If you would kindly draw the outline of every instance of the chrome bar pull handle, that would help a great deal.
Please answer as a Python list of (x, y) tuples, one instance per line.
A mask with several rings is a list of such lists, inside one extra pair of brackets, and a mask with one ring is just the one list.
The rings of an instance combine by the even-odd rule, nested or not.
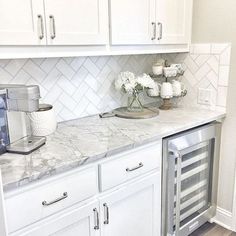
[(38, 17), (38, 30), (39, 38), (41, 41), (44, 37), (44, 32), (43, 19), (42, 15), (41, 15), (36, 16)]
[(158, 40), (161, 40), (163, 35), (163, 26), (161, 22), (158, 22), (159, 34)]
[(93, 209), (94, 215), (94, 219), (95, 225), (94, 226), (94, 230), (99, 230), (99, 214), (97, 208), (95, 208)]
[(42, 202), (42, 205), (45, 206), (49, 206), (54, 204), (67, 198), (68, 197), (68, 193), (66, 192), (64, 192), (62, 196), (54, 200), (49, 202), (45, 201)]
[(104, 220), (105, 218), (104, 223), (105, 224), (109, 224), (109, 209), (106, 203), (103, 204), (104, 208)]
[(51, 35), (51, 39), (55, 39), (56, 37), (56, 30), (55, 23), (55, 19), (53, 15), (51, 15), (49, 16), (50, 20), (50, 27)]
[(144, 166), (142, 162), (141, 161), (138, 165), (138, 166), (131, 168), (126, 168), (126, 172), (131, 172), (141, 168)]
[(151, 39), (151, 40), (155, 40), (156, 38), (156, 23), (154, 22), (150, 23), (152, 24), (153, 30), (153, 35)]
[(181, 176), (182, 168), (181, 170), (182, 155), (179, 151), (175, 151), (174, 154), (177, 159), (177, 174), (176, 179), (177, 177), (176, 190), (176, 209), (175, 228), (176, 236), (179, 236), (180, 232), (180, 214), (181, 208), (180, 204), (181, 198)]

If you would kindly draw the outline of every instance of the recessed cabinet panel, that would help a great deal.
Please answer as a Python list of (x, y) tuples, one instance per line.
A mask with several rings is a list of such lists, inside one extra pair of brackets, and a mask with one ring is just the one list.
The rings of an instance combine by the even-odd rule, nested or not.
[(135, 1), (131, 0), (110, 0), (110, 6), (111, 34), (111, 44), (115, 45), (136, 44), (152, 44), (154, 39), (155, 27), (154, 23), (155, 21), (155, 0), (139, 0)]
[(190, 39), (191, 28), (192, 6), (192, 0), (157, 0), (157, 23), (158, 31), (160, 31), (160, 44), (176, 44), (189, 43)]
[(94, 221), (96, 220), (95, 213), (96, 215), (99, 208), (97, 201), (92, 203), (70, 211), (66, 213), (62, 213), (49, 218), (39, 225), (36, 225), (26, 232), (21, 235), (28, 236), (77, 236), (75, 235), (82, 236), (97, 236), (99, 232), (93, 228), (99, 223)]
[(72, 0), (68, 2), (67, 0), (45, 0), (45, 4), (46, 18), (48, 29), (48, 44), (53, 45), (83, 45), (100, 44), (104, 44), (108, 43), (108, 2), (105, 0)]
[(160, 182), (161, 178), (160, 173), (158, 173), (146, 178), (139, 181), (134, 184), (128, 185), (100, 199), (101, 219), (102, 219), (101, 234), (103, 236), (160, 236), (161, 213), (161, 209), (160, 202), (161, 202), (160, 195), (161, 186)]
[(46, 44), (44, 15), (43, 1), (39, 0), (0, 0), (0, 45), (39, 45)]

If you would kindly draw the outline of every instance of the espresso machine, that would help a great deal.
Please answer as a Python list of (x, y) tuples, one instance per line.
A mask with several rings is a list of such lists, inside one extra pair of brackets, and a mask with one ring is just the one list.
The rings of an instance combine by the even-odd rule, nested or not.
[(25, 86), (27, 85), (20, 85), (0, 84), (0, 154), (4, 152), (4, 151), (21, 154), (28, 154), (45, 144), (46, 140), (46, 137), (36, 136), (31, 135), (30, 123), (28, 118), (28, 114), (32, 112), (38, 111), (39, 107), (40, 91), (39, 86), (35, 85)]

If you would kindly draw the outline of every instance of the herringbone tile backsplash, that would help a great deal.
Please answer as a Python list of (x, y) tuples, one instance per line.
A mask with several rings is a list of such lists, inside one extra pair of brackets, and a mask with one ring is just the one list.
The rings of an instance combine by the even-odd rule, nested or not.
[(198, 88), (208, 88), (212, 90), (212, 102), (211, 106), (206, 106), (210, 109), (225, 109), (226, 103), (230, 56), (230, 44), (205, 44), (203, 45), (192, 45), (191, 53), (183, 54), (141, 55), (123, 56), (80, 57), (72, 58), (53, 58), (31, 59), (0, 60), (0, 83), (35, 84), (39, 85), (41, 90), (42, 102), (49, 103), (54, 106), (58, 121), (68, 120), (111, 110), (122, 105), (126, 105), (127, 97), (114, 90), (113, 83), (119, 72), (128, 70), (138, 74), (151, 72), (152, 64), (158, 58), (163, 57), (174, 63), (183, 63), (186, 69), (186, 73), (181, 80), (185, 83), (188, 90), (188, 95), (181, 103), (185, 105), (197, 105)]

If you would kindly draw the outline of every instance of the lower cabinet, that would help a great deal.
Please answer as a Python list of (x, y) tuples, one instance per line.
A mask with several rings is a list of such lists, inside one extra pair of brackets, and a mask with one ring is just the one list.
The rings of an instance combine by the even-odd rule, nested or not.
[(78, 172), (76, 171), (58, 176), (54, 179), (42, 181), (38, 186), (35, 185), (27, 187), (19, 192), (9, 192), (5, 197), (8, 229), (10, 233), (9, 236), (100, 236), (161, 236), (161, 143), (157, 142), (143, 147), (138, 148), (134, 151), (126, 152), (115, 156), (112, 160), (102, 161), (99, 165), (95, 164)]
[(99, 205), (97, 200), (91, 203), (69, 211), (62, 214), (57, 214), (49, 218), (44, 220), (40, 223), (35, 225), (24, 232), (19, 232), (15, 234), (10, 235), (33, 236), (74, 236), (78, 235), (83, 236), (95, 236), (99, 235)]
[(160, 177), (158, 173), (136, 182), (135, 184), (127, 185), (124, 187), (101, 198), (100, 199), (101, 221), (101, 236), (156, 236), (160, 235), (161, 216), (160, 195), (160, 186), (159, 181)]
[(78, 207), (74, 206), (67, 210), (44, 219), (37, 223), (31, 225), (25, 229), (10, 234), (10, 236), (74, 236), (78, 235), (85, 236), (155, 236), (160, 236), (161, 214), (161, 179), (160, 172), (156, 172), (133, 182), (125, 184), (115, 190), (103, 193), (97, 197), (97, 200), (90, 200), (92, 202)]

